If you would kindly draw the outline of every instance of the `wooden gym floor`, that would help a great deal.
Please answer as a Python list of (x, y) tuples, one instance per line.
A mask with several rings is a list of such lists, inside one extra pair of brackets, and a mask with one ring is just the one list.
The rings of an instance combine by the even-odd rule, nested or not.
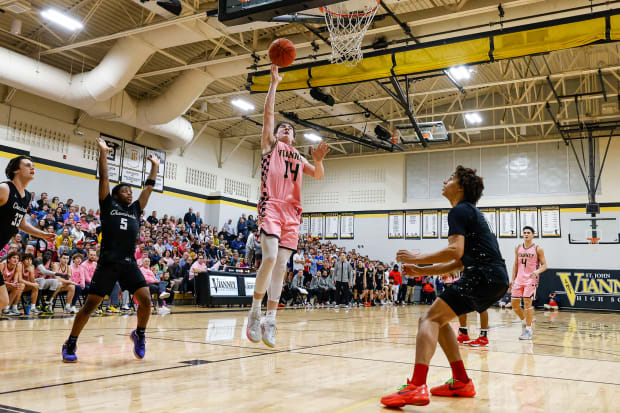
[[(128, 335), (135, 325), (135, 316), (110, 316), (91, 318), (78, 343), (78, 364), (62, 364), (60, 354), (61, 346), (70, 330), (74, 318), (60, 314), (50, 319), (20, 319), (0, 321), (0, 412), (205, 412), (375, 412), (383, 410), (379, 402), (381, 396), (392, 392), (411, 376), (418, 317), (427, 306), (339, 309), (290, 310), (278, 311), (277, 349), (249, 343), (245, 337), (245, 310), (214, 310), (186, 306), (173, 308), (173, 313), (165, 316), (152, 316), (147, 333), (147, 356), (142, 362), (134, 358)], [(474, 380), (478, 395), (471, 399), (432, 398), (427, 407), (406, 406), (403, 411), (450, 412), (618, 412), (620, 397), (620, 320), (617, 314), (576, 312), (536, 313), (534, 342), (521, 342), (517, 339), (521, 329), (513, 312), (491, 309), (490, 314), (490, 345), (488, 349), (461, 348), (469, 374)], [(449, 365), (439, 348), (433, 359), (429, 373), (429, 385), (440, 384), (450, 377)], [(471, 334), (477, 337), (478, 317), (470, 314)]]

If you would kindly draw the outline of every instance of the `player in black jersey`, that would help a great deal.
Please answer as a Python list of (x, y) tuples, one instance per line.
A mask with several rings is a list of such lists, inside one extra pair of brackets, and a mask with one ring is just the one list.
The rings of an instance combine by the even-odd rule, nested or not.
[[(20, 230), (34, 237), (43, 239), (49, 242), (55, 242), (56, 235), (52, 233), (47, 233), (35, 228), (23, 219), (27, 212), (31, 201), (30, 194), (26, 189), (27, 185), (34, 179), (35, 171), (34, 165), (29, 157), (21, 155), (10, 160), (5, 170), (8, 181), (0, 183), (0, 249), (4, 248), (13, 236)], [(8, 305), (9, 299), (8, 293), (2, 275), (0, 275), (0, 311)]]
[(452, 377), (446, 384), (430, 388), (430, 394), (441, 396), (474, 397), (476, 393), (473, 382), (468, 376), (463, 363), (454, 329), (449, 323), (459, 315), (474, 311), (482, 313), (504, 296), (509, 286), (507, 271), (496, 238), (491, 231), (482, 212), (476, 206), (484, 188), (483, 179), (476, 175), (476, 171), (459, 165), (456, 170), (444, 183), (442, 194), (453, 206), (448, 215), (448, 247), (436, 252), (418, 255), (405, 250), (398, 251), (396, 260), (403, 263), (403, 273), (415, 277), (438, 275), (463, 270), (460, 278), (445, 290), (433, 303), (428, 311), (420, 317), (416, 337), (416, 351), (413, 377), (398, 392), (380, 399), (383, 404), (390, 407), (402, 407), (408, 404), (420, 406), (427, 404), (431, 401), (426, 383), (429, 364), (439, 342), (452, 368)]
[(88, 299), (76, 316), (70, 336), (63, 346), (62, 350), (63, 362), (77, 363), (75, 351), (78, 336), (88, 321), (90, 314), (97, 309), (105, 296), (110, 294), (117, 281), (123, 290), (128, 290), (138, 301), (139, 305), (137, 313), (137, 328), (131, 332), (130, 338), (134, 344), (134, 354), (139, 360), (145, 357), (145, 331), (151, 311), (151, 303), (149, 289), (134, 257), (139, 229), (139, 217), (146, 206), (154, 185), (160, 161), (157, 157), (152, 155), (148, 158), (152, 165), (149, 176), (137, 201), (132, 203), (132, 190), (128, 184), (115, 185), (110, 196), (108, 176), (107, 157), (110, 150), (104, 140), (99, 137), (98, 142), (100, 150), (99, 165), (100, 176), (99, 185), (99, 202), (101, 211), (102, 233), (101, 254), (90, 285)]

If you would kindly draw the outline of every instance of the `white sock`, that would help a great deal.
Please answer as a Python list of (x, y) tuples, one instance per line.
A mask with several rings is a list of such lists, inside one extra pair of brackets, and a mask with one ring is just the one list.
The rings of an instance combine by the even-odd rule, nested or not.
[(12, 310), (17, 311), (17, 305), (12, 305)]
[(35, 304), (31, 304), (30, 307), (32, 309), (36, 308)]
[(532, 326), (526, 326), (526, 330), (530, 332), (532, 331)]
[(266, 318), (267, 320), (271, 320), (275, 321), (276, 315), (276, 311), (278, 310), (267, 310), (266, 314)]
[(253, 311), (259, 312), (261, 311), (261, 307), (262, 299), (260, 300), (253, 298), (251, 309)]

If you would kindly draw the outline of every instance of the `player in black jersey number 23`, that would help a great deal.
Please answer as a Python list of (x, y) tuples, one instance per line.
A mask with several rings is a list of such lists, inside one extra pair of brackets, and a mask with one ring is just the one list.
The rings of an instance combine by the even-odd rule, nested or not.
[(152, 155), (148, 158), (152, 165), (149, 176), (137, 201), (132, 203), (132, 190), (129, 185), (121, 184), (115, 186), (110, 194), (108, 177), (107, 156), (110, 149), (104, 140), (99, 137), (98, 142), (100, 150), (99, 165), (100, 176), (99, 185), (99, 201), (101, 212), (102, 232), (101, 253), (90, 287), (87, 301), (76, 316), (71, 333), (62, 350), (63, 362), (77, 363), (76, 348), (77, 338), (89, 319), (90, 314), (96, 310), (105, 296), (111, 293), (116, 283), (119, 282), (121, 288), (132, 293), (139, 303), (137, 314), (137, 328), (131, 332), (130, 337), (133, 343), (134, 356), (141, 360), (145, 354), (145, 331), (151, 311), (150, 293), (144, 278), (138, 267), (134, 256), (139, 229), (140, 216), (146, 205), (154, 186), (160, 161), (156, 156)]
[[(30, 193), (26, 191), (26, 186), (34, 179), (35, 171), (33, 162), (26, 156), (19, 156), (10, 160), (5, 170), (8, 181), (0, 183), (0, 249), (4, 248), (13, 236), (20, 230), (36, 238), (43, 239), (50, 243), (55, 242), (56, 235), (52, 233), (46, 233), (37, 229), (31, 225), (24, 219), (31, 201), (31, 197)], [(0, 275), (0, 311), (8, 305), (9, 299), (8, 293), (2, 275)]]

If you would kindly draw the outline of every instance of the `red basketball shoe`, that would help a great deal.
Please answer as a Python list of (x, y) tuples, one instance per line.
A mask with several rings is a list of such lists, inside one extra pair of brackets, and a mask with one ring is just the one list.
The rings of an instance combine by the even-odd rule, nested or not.
[(460, 344), (468, 344), (472, 341), (468, 335), (466, 334), (459, 333), (457, 340), (459, 343)]
[(388, 407), (402, 407), (408, 404), (419, 406), (423, 406), (430, 403), (430, 398), (428, 389), (426, 384), (418, 386), (413, 385), (408, 378), (407, 384), (402, 386), (398, 391), (381, 399), (381, 403)]
[(476, 393), (473, 383), (471, 379), (466, 383), (452, 378), (442, 385), (431, 388), (430, 393), (435, 396), (460, 397), (474, 397)]
[(476, 347), (488, 347), (489, 341), (487, 337), (481, 336), (475, 340), (468, 342), (469, 346)]

